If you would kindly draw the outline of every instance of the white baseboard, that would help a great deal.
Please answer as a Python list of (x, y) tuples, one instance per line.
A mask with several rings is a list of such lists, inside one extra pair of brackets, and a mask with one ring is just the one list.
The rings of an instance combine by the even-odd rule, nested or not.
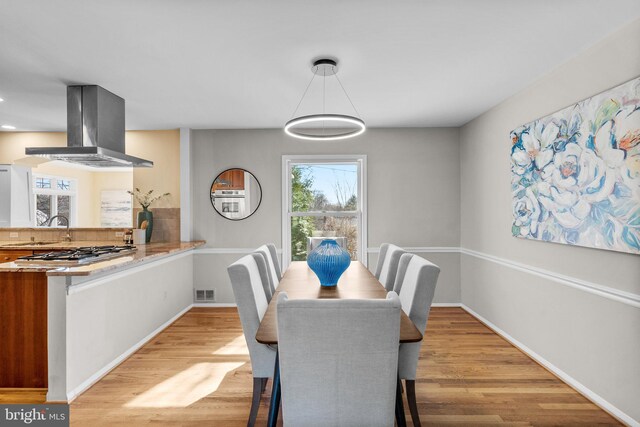
[(231, 307), (237, 307), (237, 303), (217, 303), (213, 302), (215, 303), (195, 303), (191, 306), (196, 307), (206, 307), (210, 308)]
[[(215, 308), (226, 307), (237, 307), (237, 303), (195, 303), (191, 306), (196, 307)], [(432, 303), (431, 306), (434, 307), (461, 307), (461, 303)]]
[(459, 306), (514, 346), (548, 370), (588, 399), (620, 421), (629, 426), (636, 427), (640, 427), (640, 422), (635, 420), (625, 413), (557, 367), (516, 339), (486, 319), (464, 304), (460, 304)]
[(182, 310), (166, 322), (161, 325), (127, 350), (83, 382), (77, 387), (67, 393), (67, 402), (70, 403), (81, 394), (102, 378), (140, 348), (191, 309), (195, 305), (191, 304)]

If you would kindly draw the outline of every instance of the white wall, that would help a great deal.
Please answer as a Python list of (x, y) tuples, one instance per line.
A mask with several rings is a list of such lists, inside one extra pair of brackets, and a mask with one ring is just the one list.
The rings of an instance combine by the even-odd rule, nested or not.
[[(193, 238), (207, 240), (206, 248), (196, 251), (194, 261), (196, 289), (216, 289), (216, 302), (234, 302), (225, 267), (242, 256), (242, 249), (253, 248), (270, 241), (281, 249), (281, 157), (286, 154), (367, 154), (368, 178), (368, 245), (373, 250), (386, 241), (409, 247), (459, 247), (460, 200), (459, 139), (458, 129), (438, 128), (434, 129), (370, 129), (362, 136), (352, 140), (327, 143), (300, 141), (286, 136), (281, 129), (267, 130), (192, 130)], [(263, 202), (255, 214), (243, 221), (230, 221), (223, 218), (213, 210), (208, 197), (211, 184), (218, 173), (232, 167), (239, 167), (251, 171), (260, 182), (263, 192)], [(418, 254), (432, 260), (442, 268), (436, 296), (436, 302), (460, 302), (459, 275), (459, 254), (448, 252), (422, 252)], [(369, 257), (369, 268), (374, 269), (377, 256), (373, 252)], [(406, 210), (398, 209), (401, 204), (406, 204)]]
[[(466, 252), (461, 257), (462, 302), (607, 402), (611, 411), (618, 409), (640, 423), (640, 308), (632, 303), (640, 300), (640, 257), (628, 254), (519, 239), (511, 237), (510, 150), (509, 132), (517, 127), (640, 75), (640, 20), (624, 28), (556, 69), (526, 89), (464, 126), (461, 131), (461, 247), (478, 252)], [(602, 293), (589, 293), (589, 285), (602, 288)], [(529, 268), (547, 270), (537, 276)], [(535, 60), (524, 55), (513, 60)]]
[[(50, 276), (48, 285), (49, 299), (49, 388), (47, 398), (54, 401), (72, 400), (135, 350), (155, 333), (166, 326), (193, 303), (193, 254), (189, 251), (145, 263), (117, 272), (108, 272), (100, 276), (72, 277), (70, 283), (65, 276)], [(70, 284), (68, 295), (65, 287)]]

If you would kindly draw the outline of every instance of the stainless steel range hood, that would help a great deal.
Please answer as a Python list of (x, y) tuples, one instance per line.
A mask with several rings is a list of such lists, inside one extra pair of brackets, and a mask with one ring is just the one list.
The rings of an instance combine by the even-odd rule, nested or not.
[(67, 86), (67, 147), (31, 147), (25, 149), (25, 154), (37, 156), (94, 167), (152, 167), (154, 162), (125, 154), (125, 100), (97, 85)]

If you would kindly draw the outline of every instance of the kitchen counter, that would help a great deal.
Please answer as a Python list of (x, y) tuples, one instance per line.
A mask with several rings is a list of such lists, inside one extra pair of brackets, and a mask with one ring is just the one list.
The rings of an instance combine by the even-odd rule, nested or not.
[[(143, 245), (137, 245), (137, 251), (133, 254), (98, 262), (69, 267), (49, 266), (40, 263), (31, 265), (22, 263), (9, 262), (0, 264), (0, 272), (45, 272), (47, 276), (88, 276), (126, 267), (186, 251), (196, 248), (205, 244), (204, 240), (203, 241), (181, 242), (153, 243)], [(78, 241), (76, 242), (59, 242), (43, 245), (25, 245), (15, 246), (15, 242), (12, 242), (14, 246), (7, 242), (0, 242), (0, 250), (65, 250), (85, 246), (97, 246), (118, 244), (117, 242), (93, 241)]]
[(47, 251), (57, 251), (74, 249), (81, 247), (100, 246), (123, 245), (124, 243), (120, 241), (106, 240), (70, 241), (71, 242), (63, 241), (50, 242), (48, 241), (42, 242), (14, 241), (0, 241), (0, 250), (24, 250)]
[[(0, 387), (19, 388), (47, 388), (47, 401), (69, 402), (191, 308), (194, 302), (193, 249), (203, 245), (205, 241), (136, 244), (137, 252), (89, 264), (69, 266), (7, 262), (0, 264), (0, 340), (0, 349)], [(90, 246), (117, 245), (121, 242), (96, 240), (37, 244), (0, 241), (0, 252), (11, 257), (25, 253), (44, 252)]]

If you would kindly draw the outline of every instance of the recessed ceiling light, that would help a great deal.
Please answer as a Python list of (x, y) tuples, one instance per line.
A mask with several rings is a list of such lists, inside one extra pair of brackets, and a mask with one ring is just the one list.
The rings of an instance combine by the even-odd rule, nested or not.
[(2, 98), (0, 98), (0, 102), (3, 102), (5, 100)]
[(15, 130), (16, 128), (15, 126), (9, 125), (2, 125), (1, 128), (11, 130)]

